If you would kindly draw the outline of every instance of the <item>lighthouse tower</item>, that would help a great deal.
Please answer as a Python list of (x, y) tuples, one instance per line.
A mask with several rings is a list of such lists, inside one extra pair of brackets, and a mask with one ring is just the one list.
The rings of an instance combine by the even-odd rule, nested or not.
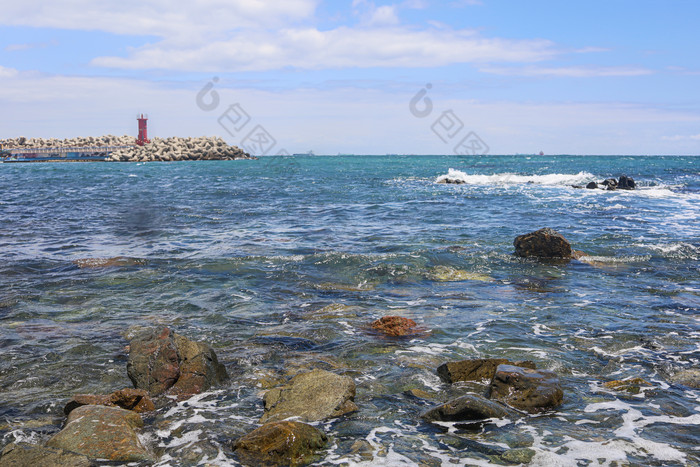
[(138, 124), (138, 137), (136, 143), (137, 145), (142, 146), (147, 143), (151, 143), (147, 136), (147, 127), (148, 115), (144, 116), (144, 114), (140, 114), (140, 116), (137, 116)]

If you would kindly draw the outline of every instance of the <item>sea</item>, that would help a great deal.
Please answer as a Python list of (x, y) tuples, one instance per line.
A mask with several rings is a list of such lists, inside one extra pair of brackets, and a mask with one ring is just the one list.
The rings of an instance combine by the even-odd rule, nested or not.
[[(256, 160), (161, 163), (49, 163), (0, 164), (0, 448), (12, 442), (43, 443), (62, 428), (64, 403), (76, 393), (106, 394), (132, 385), (126, 374), (128, 335), (144, 327), (165, 326), (191, 339), (208, 343), (232, 376), (228, 382), (186, 401), (174, 402), (148, 417), (140, 439), (158, 454), (158, 466), (239, 465), (231, 443), (260, 425), (263, 392), (306, 370), (322, 368), (354, 379), (358, 412), (314, 424), (330, 437), (314, 465), (610, 465), (698, 465), (700, 461), (700, 389), (678, 382), (676, 374), (700, 367), (700, 157), (668, 156), (330, 156), (262, 157)], [(483, 393), (488, 382), (446, 385), (435, 372), (445, 362), (475, 358), (529, 360), (558, 375), (565, 394), (562, 406), (550, 412), (476, 424), (426, 423), (419, 417), (426, 409), (466, 393)], [(555, 229), (588, 256), (568, 262), (543, 262), (514, 256), (513, 238), (544, 227)], [(393, 339), (372, 331), (369, 324), (385, 315), (413, 318), (422, 332)], [(623, 174), (636, 180), (637, 190), (613, 191), (573, 188)], [(448, 173), (462, 184), (435, 183)], [(636, 377), (635, 384), (607, 384)]]

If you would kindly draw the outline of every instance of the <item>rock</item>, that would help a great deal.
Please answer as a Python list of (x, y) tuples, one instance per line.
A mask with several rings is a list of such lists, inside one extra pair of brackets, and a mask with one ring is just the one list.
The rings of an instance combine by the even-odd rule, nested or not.
[(598, 188), (598, 184), (595, 182), (589, 182), (586, 186), (587, 189), (596, 189)]
[(47, 467), (89, 467), (93, 465), (86, 456), (78, 454), (61, 449), (41, 446), (24, 443), (12, 443), (5, 446), (0, 455), (0, 467), (22, 467), (26, 466)]
[(221, 383), (228, 377), (225, 367), (219, 363), (214, 351), (205, 344), (193, 341), (164, 328), (142, 330), (131, 339), (127, 373), (132, 382), (137, 389), (145, 389), (151, 396), (167, 393), (176, 395), (182, 399), (207, 390), (213, 385)]
[(295, 376), (287, 385), (271, 389), (264, 396), (265, 411), (259, 422), (264, 423), (270, 421), (282, 420), (291, 417), (298, 417), (307, 422), (336, 417), (357, 410), (357, 406), (353, 402), (355, 394), (355, 384), (352, 379), (346, 376), (342, 376), (323, 370), (315, 370)]
[(228, 375), (224, 366), (218, 362), (218, 358), (212, 349), (205, 344), (192, 341), (178, 334), (174, 334), (176, 344), (180, 360), (180, 376), (169, 392), (183, 398), (206, 391), (212, 386), (221, 383), (227, 379)]
[(494, 280), (488, 275), (462, 270), (456, 269), (448, 266), (440, 265), (431, 269), (428, 277), (432, 280), (444, 282), (457, 281), (480, 281), (489, 282)]
[(514, 241), (515, 251), (516, 255), (523, 257), (562, 258), (571, 258), (572, 254), (572, 249), (570, 244), (562, 235), (550, 228), (543, 228), (543, 229), (516, 237)]
[(474, 394), (468, 394), (436, 407), (429, 409), (420, 416), (427, 421), (476, 421), (494, 418), (499, 419), (515, 415), (515, 413), (497, 402), (489, 400), (485, 397)]
[(624, 380), (619, 380), (611, 381), (603, 383), (603, 386), (607, 388), (622, 392), (626, 392), (632, 394), (637, 394), (641, 391), (641, 387), (644, 386), (651, 387), (652, 385), (643, 379), (638, 377)]
[(118, 256), (120, 257), (106, 258), (87, 258), (74, 260), (73, 263), (81, 269), (88, 268), (117, 267), (127, 267), (147, 264), (145, 260), (137, 258), (133, 258)]
[(676, 373), (669, 378), (672, 383), (679, 384), (693, 388), (700, 389), (700, 369), (689, 369), (687, 370), (683, 370)]
[(307, 464), (311, 461), (316, 450), (324, 447), (327, 442), (327, 438), (325, 434), (313, 426), (304, 423), (293, 421), (281, 421), (268, 423), (243, 436), (234, 443), (233, 448), (243, 464), (254, 466), (266, 465), (271, 466), (295, 466)]
[(631, 178), (624, 175), (622, 175), (619, 179), (617, 186), (618, 189), (631, 190), (635, 190), (636, 186), (634, 179)]
[(556, 374), (550, 371), (529, 369), (510, 365), (499, 365), (489, 386), (488, 393), (489, 398), (502, 401), (513, 407), (532, 413), (539, 413), (553, 408), (561, 404), (563, 399), (563, 392)]
[(503, 461), (513, 464), (528, 465), (532, 460), (536, 453), (533, 449), (527, 448), (515, 448), (507, 451), (500, 456)]
[(616, 189), (617, 185), (617, 181), (613, 178), (609, 178), (600, 183), (602, 184), (600, 185), (606, 186), (608, 190), (612, 190)]
[(105, 459), (117, 462), (137, 462), (146, 461), (151, 462), (155, 460), (152, 454), (147, 451), (141, 443), (134, 429), (144, 426), (140, 416), (134, 412), (114, 407), (87, 405), (76, 408), (71, 411), (64, 428), (47, 442), (47, 446), (55, 448), (63, 449), (84, 455), (92, 459)]
[(170, 389), (179, 378), (180, 373), (178, 353), (173, 334), (167, 327), (158, 329), (147, 329), (141, 332), (130, 341), (130, 348), (127, 366), (127, 373), (136, 389), (145, 389), (151, 395), (159, 395)]
[(397, 337), (410, 335), (415, 333), (414, 328), (418, 325), (412, 320), (407, 318), (396, 316), (385, 316), (371, 323), (370, 327), (388, 336)]
[(535, 363), (530, 361), (520, 361), (514, 363), (506, 359), (472, 359), (470, 360), (456, 361), (444, 363), (437, 368), (437, 373), (444, 382), (451, 384), (460, 381), (479, 381), (486, 380), (490, 381), (493, 377), (498, 366), (502, 364), (513, 365), (527, 368), (536, 369)]
[(147, 391), (140, 389), (133, 389), (127, 388), (115, 392), (109, 395), (94, 395), (80, 394), (73, 396), (64, 408), (64, 413), (67, 415), (76, 408), (86, 405), (97, 405), (114, 406), (140, 413), (156, 410), (154, 404)]

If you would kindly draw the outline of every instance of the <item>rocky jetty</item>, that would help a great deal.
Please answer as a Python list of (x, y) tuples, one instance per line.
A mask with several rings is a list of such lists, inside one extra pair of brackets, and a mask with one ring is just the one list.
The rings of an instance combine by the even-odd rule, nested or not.
[(22, 137), (3, 140), (5, 149), (61, 148), (124, 146), (130, 146), (116, 150), (110, 154), (109, 161), (122, 162), (178, 161), (199, 160), (225, 160), (252, 159), (252, 156), (236, 146), (230, 146), (222, 139), (218, 137), (186, 137), (153, 138), (150, 143), (143, 146), (136, 145), (134, 137), (126, 135), (122, 136), (106, 135), (98, 137), (82, 137), (63, 139), (26, 138)]

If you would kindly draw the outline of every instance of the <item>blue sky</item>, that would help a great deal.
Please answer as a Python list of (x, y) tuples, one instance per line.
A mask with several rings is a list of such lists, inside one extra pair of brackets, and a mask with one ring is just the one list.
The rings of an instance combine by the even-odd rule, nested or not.
[[(0, 101), (3, 109), (0, 138), (19, 136), (67, 137), (106, 134), (136, 134), (136, 112), (148, 112), (152, 137), (218, 135), (238, 145), (248, 129), (260, 124), (276, 142), (270, 153), (313, 151), (317, 153), (393, 153), (452, 154), (456, 140), (445, 141), (435, 130), (447, 110), (458, 119), (462, 134), (476, 133), (494, 155), (536, 152), (578, 154), (700, 154), (700, 27), (700, 1), (657, 1), (445, 0), (349, 1), (289, 0), (126, 0), (118, 3), (105, 0), (26, 0), (4, 5), (0, 26)], [(219, 123), (232, 104), (249, 116), (250, 125), (235, 132)], [(417, 117), (409, 109), (409, 101), (429, 83), (426, 95), (434, 107), (429, 116)], [(216, 93), (218, 105), (205, 108), (197, 102), (198, 92), (209, 82), (214, 86), (203, 98), (209, 103)]]

